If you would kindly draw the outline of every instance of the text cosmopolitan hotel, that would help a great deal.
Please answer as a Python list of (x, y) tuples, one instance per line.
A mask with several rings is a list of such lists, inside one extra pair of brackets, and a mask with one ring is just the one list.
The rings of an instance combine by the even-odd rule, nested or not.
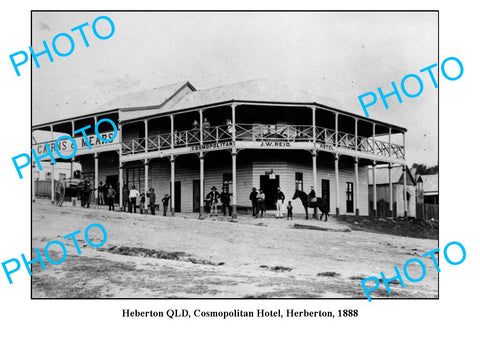
[[(249, 193), (253, 186), (265, 190), (267, 208), (273, 208), (274, 193), (279, 185), (289, 201), (295, 190), (300, 189), (307, 193), (312, 185), (319, 196), (327, 199), (330, 209), (338, 214), (356, 213), (362, 215), (369, 215), (368, 188), (368, 166), (401, 164), (405, 172), (405, 128), (361, 116), (344, 111), (323, 98), (267, 80), (254, 80), (198, 91), (188, 82), (169, 85), (116, 98), (95, 112), (76, 117), (33, 126), (33, 137), (38, 130), (49, 131), (52, 139), (40, 141), (32, 146), (39, 156), (44, 152), (44, 143), (53, 141), (62, 134), (73, 136), (74, 131), (88, 125), (93, 127), (102, 119), (110, 119), (118, 125), (118, 133), (111, 142), (102, 142), (92, 129), (89, 138), (92, 148), (88, 149), (81, 135), (74, 135), (78, 149), (74, 161), (81, 163), (83, 176), (93, 179), (95, 186), (101, 181), (112, 185), (119, 194), (117, 201), (122, 204), (122, 185), (135, 186), (145, 193), (152, 187), (160, 195), (171, 193), (171, 209), (175, 212), (203, 212), (203, 199), (211, 186), (226, 187), (231, 195), (234, 215), (241, 209), (250, 206)], [(109, 139), (113, 134), (112, 125), (104, 124), (99, 127), (99, 133)], [(303, 211), (299, 201), (293, 201), (295, 212)], [(390, 211), (392, 211), (392, 183), (390, 174)], [(406, 207), (406, 185), (404, 181), (403, 206)], [(376, 196), (369, 210), (376, 212)]]

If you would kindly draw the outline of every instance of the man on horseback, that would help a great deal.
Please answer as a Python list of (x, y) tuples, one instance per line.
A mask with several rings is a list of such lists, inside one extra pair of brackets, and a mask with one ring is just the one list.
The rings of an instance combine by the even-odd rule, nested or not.
[(314, 211), (313, 218), (317, 219), (317, 213), (316, 204), (317, 200), (316, 193), (313, 186), (311, 186), (310, 189), (311, 189), (310, 192), (307, 197), (308, 199), (308, 207), (313, 208), (314, 208)]
[(312, 203), (317, 201), (316, 194), (316, 193), (313, 186), (310, 187), (311, 190), (309, 194), (308, 195), (309, 208), (310, 207), (312, 206), (311, 202)]
[[(294, 194), (292, 198), (294, 200), (299, 197), (305, 210), (305, 219), (308, 219), (308, 208), (314, 208), (316, 213), (318, 207), (322, 213), (320, 217), (320, 221), (325, 214), (325, 223), (329, 214), (328, 211), (327, 201), (321, 197), (316, 197), (313, 187), (311, 187), (311, 191), (309, 195), (302, 191), (297, 189)], [(314, 198), (314, 200), (311, 199)]]

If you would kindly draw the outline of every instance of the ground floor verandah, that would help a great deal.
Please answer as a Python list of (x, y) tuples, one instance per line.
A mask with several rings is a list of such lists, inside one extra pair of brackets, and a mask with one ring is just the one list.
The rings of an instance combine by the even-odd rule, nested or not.
[[(122, 206), (122, 189), (124, 185), (130, 188), (134, 185), (141, 192), (149, 192), (150, 187), (156, 190), (158, 204), (162, 196), (167, 193), (171, 195), (170, 208), (172, 212), (204, 212), (204, 198), (214, 185), (220, 192), (224, 186), (230, 195), (234, 218), (238, 209), (245, 210), (251, 206), (249, 195), (253, 187), (265, 191), (267, 209), (274, 209), (274, 199), (276, 190), (279, 186), (286, 196), (285, 205), (291, 200), (295, 212), (302, 212), (303, 208), (299, 200), (292, 201), (293, 192), (298, 189), (308, 193), (313, 185), (318, 197), (327, 199), (329, 209), (331, 213), (369, 215), (368, 196), (368, 167), (376, 164), (370, 160), (338, 155), (328, 152), (313, 153), (309, 150), (271, 150), (229, 150), (202, 152), (195, 154), (188, 154), (172, 157), (120, 163), (118, 153), (113, 151), (79, 156), (74, 159), (82, 165), (82, 176), (91, 180), (93, 188), (97, 188), (100, 182), (110, 185), (117, 191), (116, 201)], [(95, 198), (98, 198), (98, 191), (94, 191)]]

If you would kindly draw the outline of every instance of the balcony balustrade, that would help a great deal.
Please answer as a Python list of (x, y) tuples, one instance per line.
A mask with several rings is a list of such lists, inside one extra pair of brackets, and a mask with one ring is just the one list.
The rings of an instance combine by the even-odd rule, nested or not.
[[(234, 126), (230, 124), (204, 128), (203, 132), (203, 144), (228, 142), (232, 140), (234, 128), (236, 133), (236, 141), (242, 141), (263, 142), (267, 141), (278, 142), (314, 142), (335, 148), (338, 138), (338, 148), (342, 148), (385, 157), (404, 159), (404, 150), (403, 146), (378, 140), (371, 137), (358, 136), (340, 131), (338, 133), (334, 130), (326, 128), (303, 125), (248, 124), (238, 124)], [(176, 131), (172, 134), (166, 133), (122, 141), (122, 154), (125, 155), (179, 148), (200, 145), (202, 141), (200, 129), (193, 129), (189, 130)]]

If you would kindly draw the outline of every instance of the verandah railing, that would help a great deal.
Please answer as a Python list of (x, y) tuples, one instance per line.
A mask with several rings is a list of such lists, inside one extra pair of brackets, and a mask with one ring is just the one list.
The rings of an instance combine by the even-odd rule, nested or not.
[[(235, 129), (237, 141), (272, 141), (295, 142), (314, 142), (334, 147), (338, 138), (338, 147), (387, 157), (404, 158), (404, 150), (403, 146), (378, 140), (371, 137), (357, 136), (339, 130), (338, 135), (336, 131), (328, 128), (316, 127), (305, 125), (247, 124), (238, 124), (234, 126), (230, 124), (208, 127), (203, 129), (203, 144), (227, 142), (232, 140), (233, 129)], [(122, 153), (126, 155), (166, 149), (184, 147), (199, 145), (202, 137), (199, 128), (190, 130), (176, 131), (172, 134), (166, 133), (145, 137), (129, 139), (122, 142)]]

